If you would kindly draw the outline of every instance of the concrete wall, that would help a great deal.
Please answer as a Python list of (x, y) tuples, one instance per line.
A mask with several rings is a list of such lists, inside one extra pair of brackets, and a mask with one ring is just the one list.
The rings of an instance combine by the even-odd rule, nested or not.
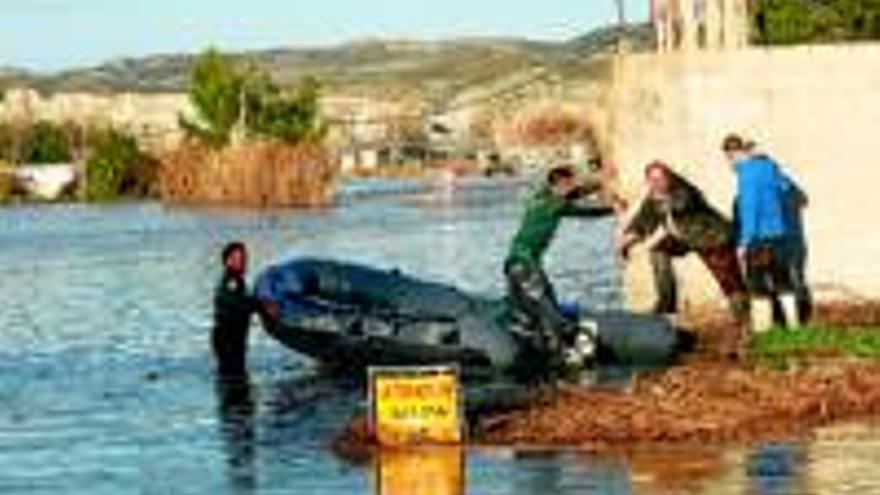
[[(746, 50), (727, 52), (630, 56), (621, 62), (613, 103), (609, 137), (613, 158), (621, 170), (620, 185), (631, 197), (640, 193), (643, 165), (653, 158), (665, 159), (705, 188), (708, 195), (722, 210), (729, 213), (735, 177), (718, 149), (725, 133), (738, 132), (757, 140), (763, 149), (779, 159), (812, 197), (807, 217), (811, 254), (810, 274), (822, 297), (880, 297), (880, 195), (880, 44), (849, 45)], [(695, 304), (718, 300), (718, 292), (699, 264), (690, 259), (683, 273), (687, 300)], [(636, 259), (627, 275), (628, 292), (633, 306), (643, 307), (652, 296), (644, 256)]]

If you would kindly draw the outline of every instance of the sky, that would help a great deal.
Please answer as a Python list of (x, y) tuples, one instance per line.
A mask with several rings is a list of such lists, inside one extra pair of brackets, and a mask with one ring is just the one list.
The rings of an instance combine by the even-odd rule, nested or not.
[[(281, 0), (0, 0), (0, 67), (11, 66), (46, 72), (99, 64), (107, 60), (153, 54), (195, 52), (211, 45), (226, 50), (335, 45), (349, 41), (380, 38), (424, 40), (466, 36), (512, 36), (546, 40), (563, 40), (617, 20), (614, 0)], [(630, 20), (639, 21), (647, 18), (648, 0), (626, 0)]]

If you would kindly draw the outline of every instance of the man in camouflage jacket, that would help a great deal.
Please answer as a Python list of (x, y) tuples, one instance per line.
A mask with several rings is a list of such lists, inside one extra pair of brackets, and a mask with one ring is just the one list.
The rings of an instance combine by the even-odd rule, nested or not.
[(661, 314), (677, 313), (678, 307), (678, 289), (671, 260), (695, 252), (711, 272), (728, 300), (732, 313), (740, 324), (747, 324), (749, 316), (749, 301), (734, 242), (732, 223), (708, 203), (702, 192), (695, 186), (661, 162), (654, 162), (648, 165), (645, 174), (649, 192), (625, 227), (618, 243), (619, 254), (626, 259), (631, 248), (637, 243), (645, 242), (649, 247), (657, 297), (654, 311)]

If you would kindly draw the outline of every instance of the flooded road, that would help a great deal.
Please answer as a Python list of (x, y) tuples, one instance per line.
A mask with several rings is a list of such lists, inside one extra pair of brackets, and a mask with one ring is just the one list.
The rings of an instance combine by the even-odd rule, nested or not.
[[(731, 449), (691, 446), (601, 455), (583, 453), (499, 450), (384, 452), (375, 463), (360, 464), (337, 458), (327, 447), (332, 436), (363, 403), (355, 389), (315, 377), (310, 363), (275, 344), (253, 326), (250, 383), (231, 386), (215, 383), (208, 346), (212, 291), (218, 275), (218, 248), (229, 239), (242, 239), (252, 247), (252, 270), (291, 255), (318, 255), (398, 268), (415, 275), (491, 295), (502, 293), (501, 263), (518, 218), (521, 188), (481, 188), (474, 193), (445, 195), (442, 201), (420, 190), (380, 197), (370, 191), (377, 186), (360, 184), (340, 208), (310, 212), (179, 209), (148, 203), (102, 206), (62, 205), (15, 207), (0, 210), (0, 464), (0, 493), (181, 494), (192, 493), (295, 494), (444, 493), (493, 494), (621, 494), (702, 493), (721, 494), (880, 493), (880, 436), (877, 429), (857, 425), (813, 442), (778, 443)], [(565, 226), (547, 264), (561, 294), (600, 307), (620, 306), (619, 278), (611, 252), (613, 225), (610, 221), (573, 221)]]

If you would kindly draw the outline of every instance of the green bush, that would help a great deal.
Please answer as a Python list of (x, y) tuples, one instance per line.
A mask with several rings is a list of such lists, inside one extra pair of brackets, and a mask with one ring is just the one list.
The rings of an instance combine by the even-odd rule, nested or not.
[(86, 163), (86, 194), (88, 199), (96, 201), (109, 200), (121, 197), (143, 197), (152, 193), (157, 167), (155, 160), (143, 153), (133, 137), (116, 130), (97, 131), (90, 138), (90, 155)]
[(0, 205), (6, 202), (11, 198), (14, 187), (14, 180), (11, 168), (4, 162), (0, 159)]
[(762, 0), (754, 10), (755, 40), (764, 44), (785, 44), (855, 40), (880, 39), (880, 0)]
[(4, 122), (0, 124), (0, 161), (12, 162), (16, 159), (15, 146), (15, 137), (14, 130), (10, 124)]
[(20, 159), (24, 163), (40, 164), (45, 163), (67, 163), (73, 159), (67, 134), (61, 126), (45, 121), (40, 121), (27, 131)]
[(880, 329), (872, 328), (841, 328), (822, 326), (815, 326), (794, 329), (776, 328), (769, 332), (756, 335), (752, 343), (752, 353), (760, 359), (778, 363), (791, 359), (813, 356), (826, 356), (880, 359)]
[(212, 49), (199, 56), (194, 65), (189, 88), (189, 97), (196, 114), (196, 121), (191, 121), (181, 116), (180, 123), (188, 135), (216, 148), (227, 146), (236, 128), (247, 136), (275, 139), (291, 144), (324, 138), (326, 130), (319, 117), (320, 86), (315, 79), (307, 78), (289, 94), (281, 90), (266, 72), (250, 67), (244, 70), (237, 68), (232, 59)]
[(320, 86), (316, 79), (306, 77), (295, 90), (289, 94), (285, 94), (265, 76), (257, 76), (259, 82), (246, 85), (246, 123), (248, 132), (253, 135), (276, 139), (291, 144), (295, 144), (305, 141), (322, 139), (326, 134), (326, 127), (321, 123), (319, 114)]
[(183, 117), (180, 118), (181, 125), (190, 135), (214, 147), (222, 147), (228, 143), (233, 129), (240, 117), (242, 85), (242, 80), (231, 59), (211, 48), (197, 59), (192, 70), (189, 92), (189, 97), (196, 112), (197, 122), (190, 121)]

